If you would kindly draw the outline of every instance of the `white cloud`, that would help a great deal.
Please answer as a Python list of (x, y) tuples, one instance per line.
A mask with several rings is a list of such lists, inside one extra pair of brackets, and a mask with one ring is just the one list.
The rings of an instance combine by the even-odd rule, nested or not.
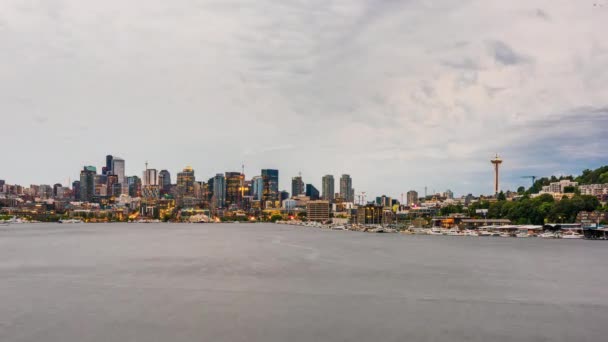
[[(356, 190), (395, 195), (413, 188), (451, 188), (457, 192), (491, 192), (491, 168), (488, 160), (493, 152), (505, 153), (505, 184), (514, 187), (528, 171), (543, 175), (557, 169), (574, 172), (601, 163), (608, 129), (604, 128), (608, 95), (608, 44), (604, 36), (608, 28), (608, 11), (580, 1), (552, 0), (495, 2), (482, 0), (406, 1), (344, 0), (340, 1), (248, 0), (146, 2), (142, 1), (5, 1), (0, 6), (0, 104), (4, 137), (20, 144), (4, 153), (0, 177), (19, 183), (55, 182), (76, 174), (83, 163), (101, 164), (105, 153), (121, 154), (127, 161), (127, 170), (138, 175), (146, 159), (174, 172), (191, 163), (203, 180), (220, 171), (238, 170), (244, 160), (250, 176), (266, 166), (280, 168), (283, 188), (288, 188), (288, 179), (301, 170), (305, 179), (319, 186), (323, 173), (351, 173)], [(39, 165), (54, 165), (41, 174)]]

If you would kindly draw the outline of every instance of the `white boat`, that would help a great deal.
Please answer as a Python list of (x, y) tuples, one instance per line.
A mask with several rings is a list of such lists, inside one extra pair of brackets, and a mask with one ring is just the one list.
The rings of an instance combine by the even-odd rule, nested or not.
[(530, 237), (528, 233), (526, 232), (520, 232), (516, 234), (516, 237), (519, 238), (526, 238)]
[(492, 234), (494, 233), (484, 230), (480, 230), (478, 234), (479, 236), (486, 237), (494, 235)]
[(473, 230), (467, 230), (464, 232), (464, 236), (469, 236), (478, 237), (479, 235), (477, 231)]
[(541, 234), (540, 233), (539, 237), (544, 238), (557, 238), (556, 234), (552, 232), (545, 232)]
[(57, 222), (62, 223), (72, 224), (79, 223), (83, 223), (83, 221), (79, 219), (63, 219), (65, 220), (60, 220)]
[(564, 233), (561, 238), (564, 239), (582, 239), (583, 237), (583, 235), (575, 232), (567, 232), (569, 233)]
[(449, 236), (464, 236), (463, 232), (462, 234), (458, 229), (452, 229), (447, 232), (448, 237)]
[(510, 233), (504, 232), (502, 234), (501, 232), (499, 236), (502, 237), (511, 237)]
[(441, 230), (441, 229), (434, 227), (436, 228), (433, 228), (429, 231), (428, 232), (429, 235), (443, 235), (443, 234)]

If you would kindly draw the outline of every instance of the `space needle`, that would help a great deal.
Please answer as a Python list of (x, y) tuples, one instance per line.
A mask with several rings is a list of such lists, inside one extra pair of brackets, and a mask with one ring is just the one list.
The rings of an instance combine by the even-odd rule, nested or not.
[(491, 160), (491, 162), (494, 166), (495, 174), (495, 183), (494, 181), (495, 189), (495, 195), (498, 194), (499, 190), (499, 168), (503, 161), (499, 156), (500, 155), (496, 154), (495, 158)]

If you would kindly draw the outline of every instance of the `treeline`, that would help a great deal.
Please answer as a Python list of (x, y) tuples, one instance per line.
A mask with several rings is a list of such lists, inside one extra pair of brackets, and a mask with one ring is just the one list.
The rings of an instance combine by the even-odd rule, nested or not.
[(577, 182), (581, 185), (590, 184), (601, 184), (608, 183), (608, 166), (602, 166), (602, 167), (592, 170), (587, 169), (583, 171), (582, 175), (576, 177), (571, 175), (569, 176), (562, 176), (558, 177), (554, 176), (549, 177), (545, 177), (537, 179), (534, 184), (527, 192), (532, 194), (541, 192), (543, 186), (547, 186), (551, 183), (560, 181), (561, 180), (569, 180)]
[(608, 205), (603, 207), (599, 201), (595, 196), (581, 195), (575, 195), (570, 199), (565, 197), (557, 202), (550, 194), (544, 194), (534, 198), (527, 196), (514, 201), (500, 200), (495, 202), (481, 201), (473, 203), (466, 208), (461, 205), (450, 205), (441, 209), (440, 214), (444, 216), (454, 213), (461, 213), (466, 214), (472, 217), (479, 217), (483, 215), (477, 214), (477, 209), (488, 209), (487, 217), (495, 219), (509, 219), (515, 224), (528, 224), (541, 225), (548, 222), (555, 223), (571, 223), (575, 222), (577, 214), (582, 211), (590, 211), (601, 210), (608, 211)]

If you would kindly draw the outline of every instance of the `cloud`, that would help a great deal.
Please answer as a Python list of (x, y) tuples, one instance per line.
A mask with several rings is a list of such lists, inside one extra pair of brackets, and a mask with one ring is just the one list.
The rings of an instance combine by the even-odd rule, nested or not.
[[(102, 2), (6, 0), (0, 3), (0, 78), (1, 125), (18, 128), (2, 132), (10, 140), (23, 142), (4, 154), (3, 177), (13, 183), (50, 183), (76, 176), (82, 164), (100, 165), (107, 152), (124, 156), (130, 174), (140, 174), (146, 160), (174, 172), (191, 163), (202, 180), (222, 171), (238, 170), (243, 161), (250, 177), (262, 168), (275, 167), (281, 170), (281, 186), (289, 189), (288, 179), (302, 170), (305, 180), (319, 187), (323, 174), (352, 174), (357, 191), (391, 195), (424, 187), (454, 190), (457, 194), (492, 192), (491, 156), (495, 151), (505, 155), (504, 184), (512, 188), (525, 183), (518, 176), (531, 172), (540, 176), (556, 170), (577, 171), (603, 163), (608, 72), (607, 14), (573, 2), (548, 0), (497, 2), (482, 0), (403, 1), (341, 0), (282, 1), (258, 0), (212, 0), (160, 2), (107, 0)], [(68, 151), (59, 164), (54, 154), (39, 155), (39, 144), (22, 136), (22, 131), (43, 141), (49, 150)], [(38, 164), (55, 165), (40, 174)], [(35, 117), (49, 118), (42, 126)]]

